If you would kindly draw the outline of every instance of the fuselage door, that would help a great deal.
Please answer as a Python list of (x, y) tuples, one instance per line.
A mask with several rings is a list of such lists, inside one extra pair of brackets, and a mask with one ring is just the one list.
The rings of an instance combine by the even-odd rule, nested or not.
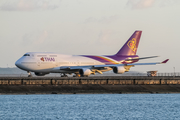
[(50, 54), (49, 56), (49, 60), (50, 60), (53, 66), (53, 67), (57, 67), (58, 65), (58, 56), (55, 54)]
[(40, 66), (41, 62), (39, 59), (37, 62), (37, 66)]

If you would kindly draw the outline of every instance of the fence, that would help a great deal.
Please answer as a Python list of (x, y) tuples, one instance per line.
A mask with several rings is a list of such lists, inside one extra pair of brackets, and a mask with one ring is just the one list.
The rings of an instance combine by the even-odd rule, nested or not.
[(180, 76), (180, 73), (157, 73), (157, 76)]

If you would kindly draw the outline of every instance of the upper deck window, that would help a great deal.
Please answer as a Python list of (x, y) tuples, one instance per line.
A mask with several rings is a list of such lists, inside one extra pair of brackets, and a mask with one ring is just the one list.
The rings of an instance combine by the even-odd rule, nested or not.
[(22, 56), (30, 56), (30, 54), (25, 54)]
[(47, 57), (47, 55), (37, 55), (37, 57)]
[(49, 57), (57, 57), (57, 55), (49, 55)]

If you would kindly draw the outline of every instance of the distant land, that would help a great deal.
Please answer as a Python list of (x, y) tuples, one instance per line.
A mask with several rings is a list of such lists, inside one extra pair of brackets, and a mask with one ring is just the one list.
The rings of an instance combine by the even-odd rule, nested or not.
[(27, 74), (27, 72), (20, 69), (16, 67), (12, 67), (14, 68), (0, 68), (0, 74)]

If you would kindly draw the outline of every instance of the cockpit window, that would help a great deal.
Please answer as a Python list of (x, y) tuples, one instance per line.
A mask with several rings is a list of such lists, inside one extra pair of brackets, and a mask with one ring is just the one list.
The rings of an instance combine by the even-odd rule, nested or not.
[(24, 56), (30, 56), (30, 54), (24, 54)]

